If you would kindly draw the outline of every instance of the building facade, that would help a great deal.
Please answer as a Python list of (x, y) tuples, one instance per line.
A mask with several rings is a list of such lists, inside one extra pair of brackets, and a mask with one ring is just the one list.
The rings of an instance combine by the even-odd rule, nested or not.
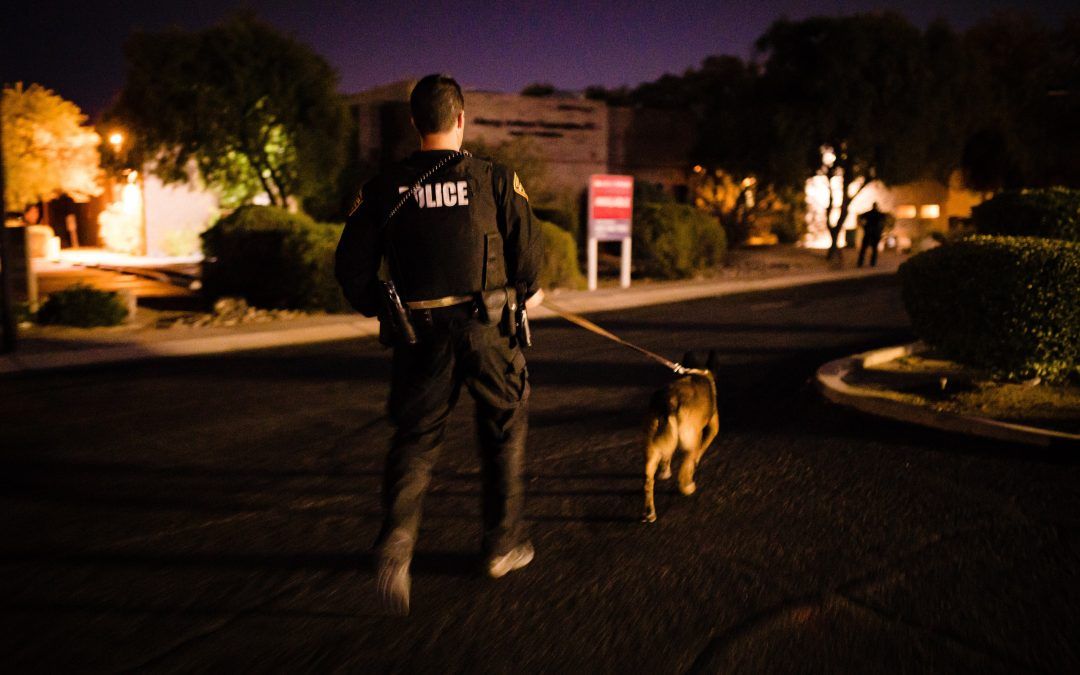
[[(636, 179), (659, 184), (675, 196), (685, 196), (689, 179), (695, 126), (690, 112), (612, 107), (603, 102), (565, 95), (538, 97), (487, 91), (465, 91), (466, 118), (464, 147), (478, 141), (489, 146), (523, 138), (533, 140), (533, 147), (546, 164), (553, 187), (576, 194), (587, 189), (589, 175), (609, 173), (634, 175)], [(350, 107), (357, 129), (358, 158), (376, 169), (402, 158), (418, 148), (418, 140), (410, 122), (408, 98), (415, 81), (403, 81), (376, 88), (350, 96)]]

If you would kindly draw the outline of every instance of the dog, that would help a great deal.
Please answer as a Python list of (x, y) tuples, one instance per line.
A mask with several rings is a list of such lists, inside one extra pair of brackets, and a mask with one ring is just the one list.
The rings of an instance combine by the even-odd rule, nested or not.
[(683, 457), (678, 476), (679, 491), (685, 496), (695, 493), (694, 472), (704, 453), (718, 433), (719, 423), (715, 374), (717, 363), (716, 352), (710, 351), (704, 369), (692, 353), (687, 353), (683, 362), (689, 370), (653, 395), (645, 421), (645, 454), (644, 509), (643, 522), (654, 522), (657, 518), (654, 501), (654, 479), (659, 468), (659, 480), (671, 478), (671, 463), (676, 447), (682, 451)]

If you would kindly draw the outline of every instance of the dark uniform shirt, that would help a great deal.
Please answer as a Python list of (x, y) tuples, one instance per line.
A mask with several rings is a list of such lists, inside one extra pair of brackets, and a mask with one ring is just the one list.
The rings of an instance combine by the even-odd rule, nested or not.
[(882, 235), (886, 218), (886, 213), (876, 209), (872, 209), (860, 215), (863, 221), (864, 231), (864, 237), (868, 240), (878, 241)]
[(347, 299), (362, 315), (375, 316), (379, 310), (378, 275), (384, 251), (390, 264), (391, 275), (401, 297), (407, 302), (470, 294), (509, 285), (524, 284), (529, 295), (538, 289), (538, 275), (543, 260), (539, 224), (534, 220), (525, 190), (514, 172), (498, 164), (469, 156), (453, 161), (426, 181), (415, 197), (408, 200), (389, 223), (385, 233), (379, 233), (387, 214), (419, 177), (452, 151), (420, 151), (371, 180), (363, 187), (360, 205), (347, 220), (337, 251), (336, 274)]

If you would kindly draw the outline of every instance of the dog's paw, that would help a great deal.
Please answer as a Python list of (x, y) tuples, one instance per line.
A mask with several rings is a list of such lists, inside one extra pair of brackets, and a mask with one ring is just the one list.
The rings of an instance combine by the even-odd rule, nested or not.
[(672, 478), (672, 472), (670, 466), (666, 466), (661, 472), (658, 476), (658, 480), (666, 480)]
[(679, 486), (679, 489), (682, 494), (687, 496), (693, 494), (696, 490), (696, 484), (692, 482), (688, 484)]
[(654, 522), (658, 519), (655, 512), (646, 512), (642, 517), (642, 522), (649, 523)]

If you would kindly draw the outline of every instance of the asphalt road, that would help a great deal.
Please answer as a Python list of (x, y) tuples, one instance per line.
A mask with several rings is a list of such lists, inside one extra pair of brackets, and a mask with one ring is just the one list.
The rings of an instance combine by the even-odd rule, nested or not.
[(497, 582), (479, 576), (479, 491), (469, 400), (459, 404), (426, 510), (414, 571), (413, 614), (405, 620), (373, 613), (370, 545), (378, 528), (378, 475), (390, 430), (381, 416), (388, 365), (385, 352), (367, 340), (205, 358), (178, 359), (0, 380), (2, 518), (0, 536), (1, 654), (11, 671), (150, 670), (493, 672), (955, 672), (1076, 671), (1080, 659), (1080, 471), (1074, 458), (918, 430), (852, 413), (824, 404), (808, 381), (817, 366), (834, 357), (910, 338), (894, 280), (882, 278), (630, 310), (594, 319), (623, 336), (677, 359), (685, 350), (719, 350), (721, 433), (698, 471), (698, 494), (682, 498), (671, 481), (658, 484), (658, 523), (640, 524), (642, 461), (638, 427), (650, 394), (670, 376), (635, 353), (557, 321), (535, 325), (527, 513), (538, 556), (532, 565)]

